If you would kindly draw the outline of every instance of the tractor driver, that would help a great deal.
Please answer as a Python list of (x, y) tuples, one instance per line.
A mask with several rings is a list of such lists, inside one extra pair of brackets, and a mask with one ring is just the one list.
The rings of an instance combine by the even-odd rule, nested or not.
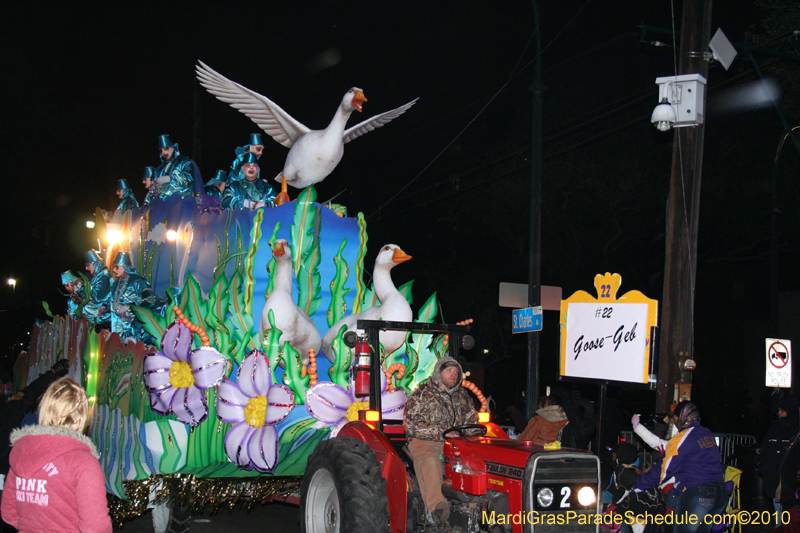
[[(410, 451), (429, 521), (441, 525), (448, 524), (451, 506), (442, 494), (443, 470), (442, 459), (444, 440), (443, 432), (454, 426), (478, 423), (478, 416), (472, 400), (467, 391), (461, 385), (463, 378), (463, 371), (459, 363), (451, 357), (444, 357), (438, 360), (430, 377), (425, 385), (416, 389), (405, 406), (403, 424), (406, 435), (409, 440), (408, 447)], [(449, 438), (458, 436), (457, 432), (451, 432), (446, 436)]]

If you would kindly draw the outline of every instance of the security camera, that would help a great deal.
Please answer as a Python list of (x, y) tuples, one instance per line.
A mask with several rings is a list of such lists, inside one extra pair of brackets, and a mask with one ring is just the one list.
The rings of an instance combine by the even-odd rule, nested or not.
[(659, 104), (655, 107), (651, 116), (651, 121), (659, 131), (665, 132), (672, 128), (677, 119), (676, 114), (674, 109), (667, 99), (663, 98)]
[(704, 77), (698, 74), (662, 77), (657, 78), (656, 82), (659, 87), (659, 103), (655, 108), (651, 116), (651, 120), (658, 130), (665, 132), (674, 127), (696, 126), (704, 123), (704, 96), (706, 81)]

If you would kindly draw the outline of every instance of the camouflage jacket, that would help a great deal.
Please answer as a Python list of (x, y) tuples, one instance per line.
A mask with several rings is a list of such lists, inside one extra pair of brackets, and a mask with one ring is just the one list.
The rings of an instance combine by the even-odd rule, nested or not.
[(454, 426), (466, 424), (476, 424), (479, 420), (470, 394), (460, 385), (463, 378), (463, 371), (459, 365), (459, 380), (457, 385), (448, 390), (442, 382), (440, 373), (443, 363), (454, 360), (449, 357), (444, 357), (437, 361), (433, 372), (425, 385), (417, 388), (408, 401), (405, 407), (403, 424), (406, 435), (409, 439), (413, 438), (429, 441), (444, 442), (442, 432)]

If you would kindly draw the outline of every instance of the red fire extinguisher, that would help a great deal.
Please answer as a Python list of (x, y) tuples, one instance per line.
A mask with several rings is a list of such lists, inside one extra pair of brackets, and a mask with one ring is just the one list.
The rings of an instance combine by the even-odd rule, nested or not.
[(371, 349), (369, 344), (364, 337), (358, 339), (355, 348), (356, 363), (354, 367), (355, 374), (355, 390), (354, 395), (360, 397), (369, 395), (370, 391), (370, 375)]

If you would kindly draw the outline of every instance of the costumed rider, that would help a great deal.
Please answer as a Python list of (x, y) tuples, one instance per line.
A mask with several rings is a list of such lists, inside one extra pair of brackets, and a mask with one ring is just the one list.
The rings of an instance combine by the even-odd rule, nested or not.
[(673, 477), (676, 496), (674, 511), (678, 517), (696, 517), (695, 523), (684, 523), (675, 525), (674, 533), (703, 532), (710, 532), (714, 520), (705, 525), (704, 516), (720, 514), (724, 510), (728, 497), (728, 492), (723, 482), (724, 476), (720, 453), (713, 432), (700, 425), (700, 415), (696, 405), (685, 399), (672, 410), (672, 420), (680, 432), (669, 440), (665, 453), (650, 470), (640, 476), (635, 483), (635, 491), (645, 491), (659, 485), (666, 493)]
[(138, 208), (139, 206), (138, 202), (134, 196), (131, 188), (126, 179), (117, 180), (116, 194), (121, 200), (121, 201), (117, 209), (123, 213), (133, 208)]
[(198, 197), (202, 191), (202, 180), (197, 166), (190, 158), (180, 155), (179, 145), (171, 141), (169, 135), (160, 135), (158, 141), (162, 163), (154, 170), (155, 180), (160, 189), (159, 198), (164, 199), (176, 193), (182, 197), (192, 196), (196, 192)]
[(202, 201), (198, 207), (203, 212), (221, 212), (221, 200), (225, 190), (226, 186), (227, 173), (223, 170), (217, 170), (215, 176), (205, 184), (204, 188), (205, 192), (202, 196)]
[(86, 293), (83, 280), (77, 276), (70, 270), (61, 273), (61, 281), (68, 293), (67, 306), (67, 312), (69, 316), (76, 317), (80, 317), (82, 312), (83, 307), (87, 301)]
[(248, 144), (242, 147), (237, 147), (235, 150), (236, 157), (232, 163), (227, 176), (227, 185), (244, 178), (244, 176), (240, 173), (244, 158), (247, 153), (252, 153), (256, 155), (256, 159), (260, 159), (263, 152), (264, 146), (261, 134), (254, 133), (249, 136)]
[(99, 324), (111, 321), (110, 305), (111, 297), (111, 290), (113, 281), (110, 273), (102, 260), (94, 250), (90, 250), (85, 253), (85, 268), (91, 276), (90, 287), (90, 295), (89, 300), (83, 308), (83, 312), (87, 319), (95, 324)]
[[(442, 357), (437, 362), (431, 375), (426, 384), (417, 388), (409, 399), (405, 407), (403, 423), (405, 433), (409, 441), (408, 447), (410, 451), (429, 521), (442, 525), (448, 523), (450, 512), (450, 505), (442, 493), (443, 472), (442, 457), (445, 437), (442, 433), (452, 427), (467, 424), (478, 424), (478, 416), (469, 393), (461, 385), (463, 378), (463, 371), (460, 364), (452, 357)], [(455, 431), (445, 436), (450, 438), (459, 436)], [(481, 430), (468, 430), (464, 433), (477, 433)]]
[(254, 210), (261, 207), (275, 207), (274, 200), (277, 192), (264, 180), (260, 179), (260, 169), (257, 163), (257, 157), (253, 152), (247, 152), (244, 157), (241, 169), (244, 179), (235, 181), (226, 187), (222, 200), (222, 207), (230, 209), (237, 208), (242, 208)]
[(150, 205), (153, 199), (159, 196), (160, 192), (160, 188), (156, 182), (155, 177), (155, 167), (151, 166), (146, 166), (143, 173), (142, 182), (147, 192), (142, 204), (143, 206)]
[(129, 337), (142, 341), (147, 344), (153, 344), (154, 338), (145, 331), (140, 322), (136, 319), (131, 306), (146, 307), (160, 313), (165, 305), (164, 300), (156, 295), (152, 290), (149, 282), (133, 268), (129, 252), (119, 251), (115, 257), (113, 264), (113, 271), (116, 278), (111, 290), (111, 321), (112, 331), (118, 334), (123, 341)]

